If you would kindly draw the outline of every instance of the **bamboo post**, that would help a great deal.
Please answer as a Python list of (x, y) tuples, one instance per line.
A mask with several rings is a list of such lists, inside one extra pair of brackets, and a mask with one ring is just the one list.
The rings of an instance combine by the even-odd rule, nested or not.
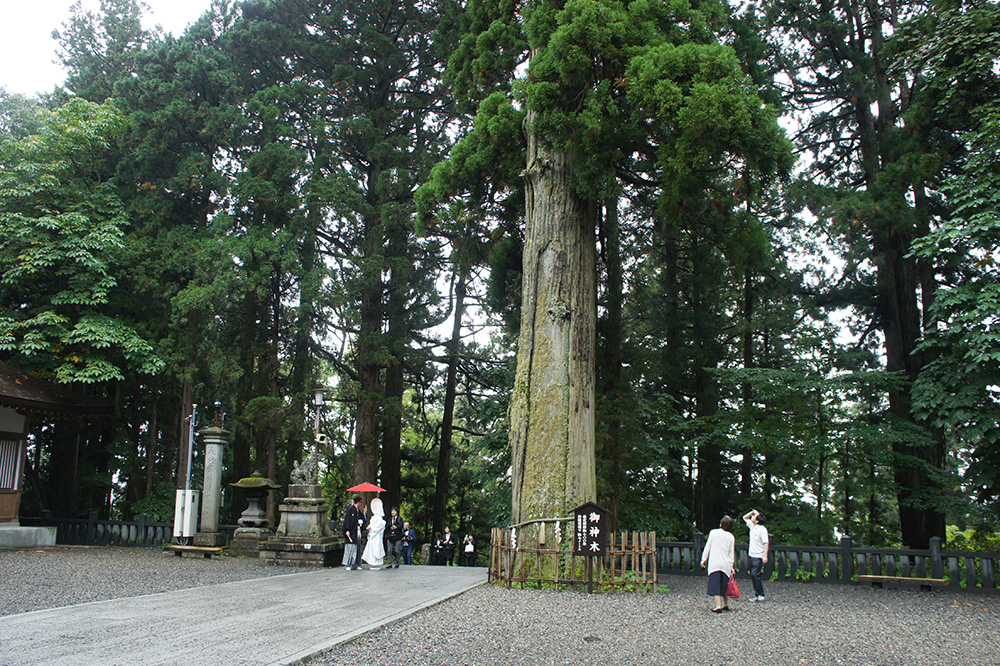
[(651, 563), (652, 567), (652, 584), (654, 593), (657, 589), (657, 575), (658, 565), (656, 547), (657, 539), (655, 530), (651, 534), (651, 546), (653, 554)]

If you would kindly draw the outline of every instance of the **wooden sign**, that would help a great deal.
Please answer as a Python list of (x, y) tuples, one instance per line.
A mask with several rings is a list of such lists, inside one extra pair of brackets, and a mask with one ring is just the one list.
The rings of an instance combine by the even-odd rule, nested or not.
[(583, 556), (602, 556), (606, 554), (607, 548), (607, 518), (609, 511), (592, 502), (588, 502), (574, 509), (574, 555)]

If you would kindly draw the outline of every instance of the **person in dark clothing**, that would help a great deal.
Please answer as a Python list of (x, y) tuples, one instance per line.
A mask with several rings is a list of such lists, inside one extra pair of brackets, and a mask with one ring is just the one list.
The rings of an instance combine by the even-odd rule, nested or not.
[(415, 530), (410, 526), (409, 522), (404, 522), (402, 536), (402, 551), (403, 563), (407, 565), (412, 565), (412, 552), (416, 545), (417, 535)]
[(434, 538), (431, 549), (431, 565), (439, 565), (443, 564), (443, 540), (440, 532), (435, 532)]
[(399, 515), (398, 508), (393, 506), (390, 513), (390, 516), (386, 523), (385, 532), (385, 536), (387, 545), (386, 550), (386, 568), (398, 568), (402, 557), (402, 551), (403, 523)]
[(344, 564), (348, 569), (361, 570), (361, 535), (365, 520), (362, 497), (358, 495), (353, 498), (353, 502), (346, 511), (341, 531), (345, 534), (345, 555)]
[(455, 535), (451, 532), (449, 527), (445, 525), (442, 537), (441, 546), (442, 563), (450, 566), (454, 566), (454, 558), (457, 544)]

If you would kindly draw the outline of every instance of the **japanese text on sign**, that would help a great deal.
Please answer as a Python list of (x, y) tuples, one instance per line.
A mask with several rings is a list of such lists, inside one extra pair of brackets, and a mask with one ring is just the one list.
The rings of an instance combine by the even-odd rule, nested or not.
[(592, 503), (587, 503), (575, 510), (574, 549), (574, 555), (605, 555), (607, 541), (606, 530), (606, 510)]

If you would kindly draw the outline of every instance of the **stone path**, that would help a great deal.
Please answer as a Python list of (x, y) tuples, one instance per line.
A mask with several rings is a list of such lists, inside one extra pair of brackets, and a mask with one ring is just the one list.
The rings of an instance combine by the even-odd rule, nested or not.
[(342, 568), (297, 573), (129, 598), (101, 601), (0, 617), (0, 666), (44, 665), (49, 666), (113, 666), (197, 663), (201, 666), (277, 666), (295, 663), (308, 656), (485, 583), (487, 574), (484, 568), (414, 566), (382, 571), (348, 571)]

